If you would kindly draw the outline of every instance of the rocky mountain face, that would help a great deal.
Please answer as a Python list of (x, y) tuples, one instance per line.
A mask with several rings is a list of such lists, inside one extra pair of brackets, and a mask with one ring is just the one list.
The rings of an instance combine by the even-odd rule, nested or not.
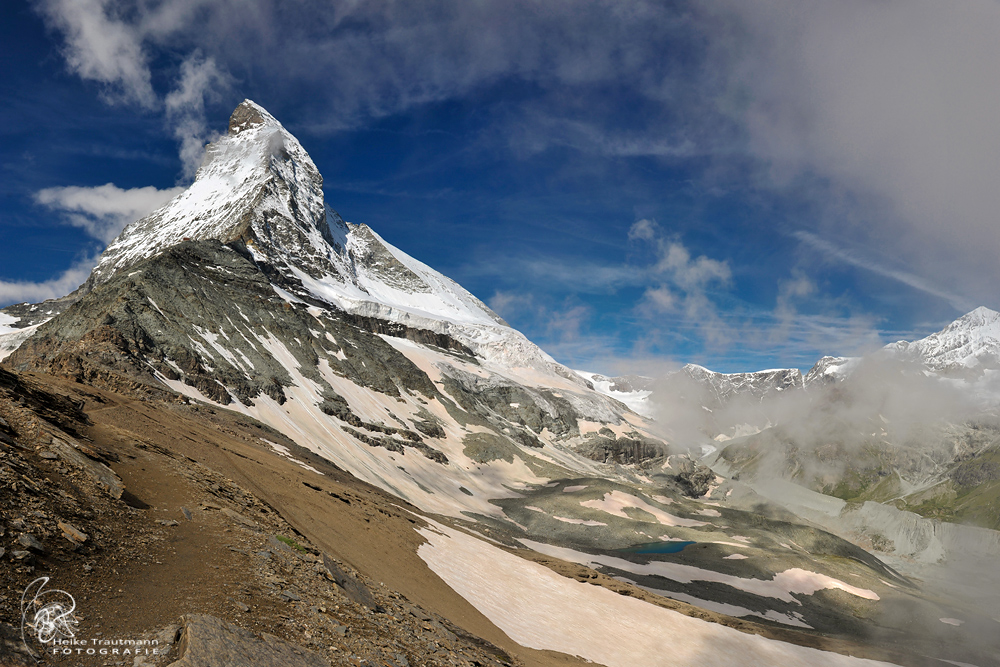
[(700, 366), (689, 364), (681, 369), (680, 373), (709, 389), (710, 403), (709, 407), (720, 407), (737, 397), (754, 399), (759, 401), (780, 392), (803, 388), (803, 378), (801, 372), (796, 369), (776, 369), (753, 372), (727, 374), (714, 372)]

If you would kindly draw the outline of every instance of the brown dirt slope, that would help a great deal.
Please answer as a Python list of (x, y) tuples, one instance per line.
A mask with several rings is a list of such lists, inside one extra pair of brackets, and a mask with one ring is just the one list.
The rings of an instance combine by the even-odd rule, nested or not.
[[(331, 664), (408, 665), (571, 665), (583, 662), (565, 655), (530, 650), (517, 645), (429, 570), (415, 552), (422, 540), (414, 529), (424, 524), (410, 507), (299, 448), (275, 431), (234, 413), (186, 403), (138, 400), (58, 378), (10, 373), (0, 368), (0, 544), (0, 623), (19, 626), (21, 592), (36, 576), (51, 576), (50, 586), (71, 592), (78, 605), (77, 637), (159, 637), (165, 649), (173, 640), (181, 614), (210, 614), (258, 634), (269, 633), (323, 655)], [(54, 664), (132, 664), (132, 657), (46, 656)], [(88, 465), (107, 465), (125, 486), (119, 499)], [(296, 457), (324, 474), (319, 475), (274, 452), (262, 438), (289, 448)], [(166, 657), (145, 657), (137, 664), (163, 665), (178, 659), (176, 644)], [(58, 453), (67, 444), (86, 456), (87, 467)], [(23, 546), (21, 535), (34, 537), (36, 549)]]

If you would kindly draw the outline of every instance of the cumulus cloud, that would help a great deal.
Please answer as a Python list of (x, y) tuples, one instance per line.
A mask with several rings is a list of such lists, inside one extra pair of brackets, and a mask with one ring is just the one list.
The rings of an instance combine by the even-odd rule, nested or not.
[(90, 256), (75, 263), (69, 268), (57, 276), (41, 282), (21, 281), (8, 281), (0, 280), (0, 303), (38, 302), (67, 295), (81, 285), (88, 277), (92, 269), (97, 263), (98, 256)]
[(689, 249), (678, 239), (665, 236), (657, 223), (648, 219), (641, 219), (632, 225), (627, 236), (631, 242), (644, 244), (653, 254), (654, 262), (647, 275), (654, 283), (646, 288), (637, 310), (649, 318), (671, 313), (681, 313), (687, 321), (698, 325), (707, 341), (714, 344), (722, 344), (731, 339), (731, 333), (725, 325), (710, 294), (710, 290), (727, 287), (731, 279), (731, 271), (727, 262), (710, 258), (704, 255), (693, 257)]
[(146, 107), (156, 106), (156, 96), (153, 90), (147, 55), (142, 44), (142, 37), (137, 28), (115, 17), (115, 3), (111, 0), (44, 0), (37, 5), (50, 24), (62, 33), (65, 40), (63, 54), (70, 69), (84, 79), (104, 84), (108, 99), (134, 102)]
[(640, 309), (648, 313), (653, 315), (673, 312), (677, 309), (678, 303), (677, 297), (669, 288), (662, 286), (648, 288), (643, 295)]
[(106, 244), (115, 238), (126, 225), (148, 214), (183, 191), (182, 187), (161, 190), (151, 186), (131, 189), (123, 189), (109, 183), (101, 186), (91, 187), (53, 187), (38, 191), (35, 196), (37, 202), (53, 210), (63, 213), (67, 222), (83, 229), (91, 236)]

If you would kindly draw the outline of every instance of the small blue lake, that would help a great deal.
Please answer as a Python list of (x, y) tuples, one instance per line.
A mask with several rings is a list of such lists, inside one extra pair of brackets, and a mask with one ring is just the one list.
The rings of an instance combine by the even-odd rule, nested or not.
[(667, 554), (678, 553), (688, 546), (697, 543), (692, 541), (667, 541), (663, 542), (644, 544), (625, 550), (630, 553), (643, 554)]

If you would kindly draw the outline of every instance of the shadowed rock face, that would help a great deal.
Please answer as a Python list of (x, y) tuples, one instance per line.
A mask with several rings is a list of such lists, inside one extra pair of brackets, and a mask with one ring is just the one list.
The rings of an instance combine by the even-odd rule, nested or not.
[(186, 242), (135, 266), (131, 275), (119, 276), (93, 290), (59, 318), (47, 324), (8, 360), (14, 367), (51, 371), (86, 379), (109, 371), (154, 391), (163, 386), (160, 377), (183, 381), (219, 403), (229, 404), (232, 395), (246, 404), (264, 393), (280, 403), (285, 401), (284, 389), (291, 381), (287, 369), (265, 347), (268, 340), (280, 340), (312, 380), (326, 384), (316, 369), (321, 354), (337, 373), (376, 391), (395, 396), (402, 388), (432, 395), (436, 391), (424, 373), (376, 335), (338, 319), (336, 311), (320, 318), (310, 314), (305, 304), (292, 305), (276, 294), (264, 272), (249, 258), (218, 241)]

